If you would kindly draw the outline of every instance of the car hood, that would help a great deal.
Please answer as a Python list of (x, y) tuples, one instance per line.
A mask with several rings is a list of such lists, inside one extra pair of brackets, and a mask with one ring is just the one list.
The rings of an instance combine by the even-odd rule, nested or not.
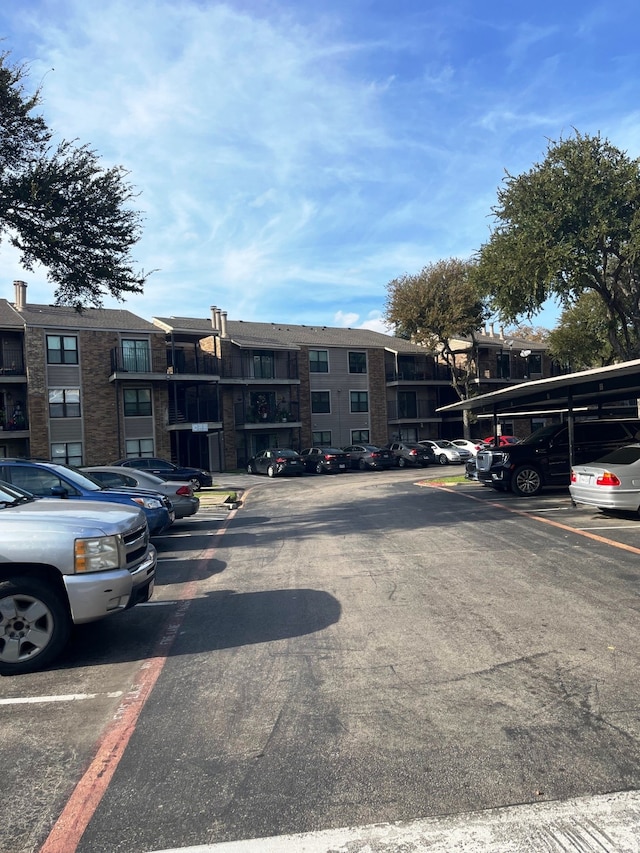
[(123, 524), (131, 528), (138, 526), (144, 519), (144, 514), (140, 508), (123, 504), (87, 501), (75, 502), (44, 498), (0, 509), (0, 526), (5, 518), (20, 525), (21, 521), (36, 520), (39, 535), (57, 531), (62, 527), (84, 538), (93, 535), (123, 533)]

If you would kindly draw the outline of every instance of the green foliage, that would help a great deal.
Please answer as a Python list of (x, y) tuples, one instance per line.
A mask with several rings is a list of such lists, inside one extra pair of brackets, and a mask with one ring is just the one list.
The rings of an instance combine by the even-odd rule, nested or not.
[(36, 264), (43, 264), (56, 290), (56, 301), (80, 308), (85, 305), (100, 306), (105, 293), (122, 300), (125, 293), (141, 293), (147, 274), (134, 271), (129, 252), (140, 236), (141, 216), (130, 205), (135, 193), (126, 181), (127, 172), (121, 167), (102, 168), (96, 152), (68, 140), (53, 146), (51, 133), (41, 116), (34, 113), (40, 102), (40, 92), (27, 96), (23, 83), (27, 73), (24, 65), (10, 65), (7, 52), (0, 55), (0, 236), (5, 236), (21, 253), (21, 261), (26, 270), (32, 270)]
[(605, 310), (607, 340), (618, 358), (634, 358), (640, 353), (640, 161), (634, 160), (599, 136), (580, 135), (577, 131), (574, 138), (549, 143), (545, 160), (518, 178), (507, 174), (493, 210), (497, 225), (489, 241), (481, 248), (477, 272), (482, 287), (493, 296), (493, 306), (507, 322), (516, 322), (521, 315), (532, 317), (549, 297), (556, 296), (565, 308), (569, 308), (585, 293), (592, 291), (598, 295)]
[[(473, 348), (473, 335), (483, 324), (488, 315), (485, 303), (473, 274), (474, 266), (472, 262), (455, 259), (449, 259), (426, 265), (418, 275), (404, 275), (391, 281), (387, 286), (386, 320), (398, 330), (399, 336), (406, 337), (440, 355), (452, 370), (453, 384), (460, 398), (464, 399), (470, 395), (470, 381), (474, 375), (473, 354), (468, 351)], [(454, 339), (464, 339), (470, 342), (461, 352), (452, 348)]]
[(564, 310), (557, 327), (548, 334), (548, 353), (551, 358), (563, 367), (573, 372), (609, 364), (615, 360), (615, 354), (607, 338), (608, 323), (605, 308), (600, 297), (593, 290), (584, 293), (574, 305)]

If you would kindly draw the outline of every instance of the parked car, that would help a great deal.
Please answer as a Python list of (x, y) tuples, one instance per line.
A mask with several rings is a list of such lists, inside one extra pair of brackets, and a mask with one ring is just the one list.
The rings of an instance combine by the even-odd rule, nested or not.
[(418, 443), (431, 449), (437, 462), (442, 465), (453, 464), (459, 464), (469, 458), (470, 454), (468, 451), (457, 447), (447, 440), (422, 440)]
[[(478, 479), (498, 490), (510, 489), (519, 496), (532, 496), (537, 494), (546, 486), (569, 486), (571, 470), (568, 423), (555, 423), (540, 428), (522, 441), (505, 447), (497, 447), (479, 451), (476, 457)], [(587, 464), (618, 448), (640, 441), (640, 419), (614, 419), (579, 421), (574, 423), (573, 450), (573, 466)]]
[(349, 457), (343, 450), (339, 448), (319, 446), (303, 449), (301, 452), (306, 471), (318, 473), (341, 473), (350, 470), (350, 461)]
[(211, 473), (202, 469), (178, 466), (169, 461), (155, 457), (137, 457), (116, 461), (112, 465), (133, 468), (151, 473), (165, 480), (178, 481), (185, 481), (193, 483), (196, 492), (203, 487), (212, 487), (213, 481)]
[(573, 503), (584, 504), (602, 509), (640, 512), (640, 444), (632, 444), (616, 449), (597, 460), (587, 464), (573, 466), (571, 473), (569, 490)]
[(178, 481), (166, 481), (153, 474), (133, 469), (127, 469), (117, 466), (87, 466), (80, 469), (107, 488), (138, 490), (142, 488), (164, 494), (172, 504), (176, 519), (180, 519), (194, 515), (199, 509), (200, 499), (195, 495), (191, 484)]
[(373, 470), (388, 469), (395, 466), (396, 462), (393, 453), (387, 448), (381, 448), (376, 445), (366, 444), (356, 444), (342, 448), (349, 455), (352, 468), (356, 468), (360, 470), (372, 469)]
[(481, 440), (457, 439), (453, 439), (451, 443), (460, 450), (465, 450), (468, 452), (470, 457), (475, 457), (479, 449), (485, 447), (485, 443)]
[[(0, 674), (6, 676), (31, 672), (44, 668), (60, 654), (70, 637), (72, 626), (101, 619), (149, 600), (153, 591), (157, 559), (155, 547), (149, 543), (149, 530), (144, 513), (138, 506), (85, 500), (81, 503), (40, 499), (10, 483), (0, 482)], [(124, 622), (121, 631), (128, 630)]]
[(436, 462), (435, 456), (431, 449), (417, 442), (399, 441), (391, 442), (385, 447), (393, 453), (397, 466), (402, 468), (408, 465), (418, 467), (425, 467)]
[(76, 501), (96, 501), (127, 504), (143, 509), (146, 517), (150, 533), (154, 535), (164, 532), (173, 523), (175, 516), (171, 503), (165, 495), (141, 489), (134, 490), (108, 489), (88, 475), (77, 469), (57, 463), (16, 459), (0, 459), (0, 479), (17, 486), (39, 497), (65, 499)]
[(514, 436), (510, 435), (499, 435), (497, 441), (495, 436), (490, 436), (483, 439), (483, 444), (486, 446), (506, 446), (519, 443), (519, 439)]
[(272, 448), (263, 450), (251, 457), (247, 464), (247, 473), (252, 474), (265, 474), (270, 477), (281, 475), (294, 474), (300, 476), (305, 473), (304, 461), (295, 450), (283, 448)]

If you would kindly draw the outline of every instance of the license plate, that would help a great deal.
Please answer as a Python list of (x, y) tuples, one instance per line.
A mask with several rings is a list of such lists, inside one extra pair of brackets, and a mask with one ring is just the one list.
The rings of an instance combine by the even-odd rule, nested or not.
[(578, 478), (578, 482), (581, 483), (589, 484), (591, 481), (591, 477), (589, 474), (583, 473), (579, 473)]
[(339, 463), (339, 468), (342, 469), (346, 468), (346, 464), (342, 463), (340, 465)]

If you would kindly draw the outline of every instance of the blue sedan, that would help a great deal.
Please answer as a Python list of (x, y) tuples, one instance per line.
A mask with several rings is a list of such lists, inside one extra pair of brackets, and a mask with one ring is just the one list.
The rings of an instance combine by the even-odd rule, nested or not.
[(115, 489), (106, 488), (86, 474), (72, 467), (52, 462), (40, 462), (18, 459), (0, 459), (0, 478), (40, 497), (114, 502), (138, 506), (144, 511), (151, 535), (156, 535), (166, 530), (174, 521), (174, 512), (170, 501), (163, 495), (148, 490), (123, 488)]

